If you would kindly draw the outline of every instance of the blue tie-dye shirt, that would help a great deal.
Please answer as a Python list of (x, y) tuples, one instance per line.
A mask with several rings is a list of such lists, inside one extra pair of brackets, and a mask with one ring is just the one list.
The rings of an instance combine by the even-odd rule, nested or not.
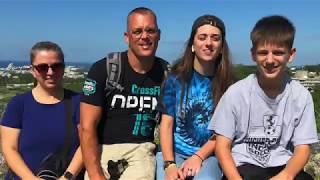
[[(174, 118), (174, 144), (175, 152), (178, 153), (189, 156), (195, 153), (201, 146), (205, 144), (212, 135), (212, 131), (208, 130), (207, 128), (213, 113), (213, 104), (211, 92), (211, 85), (212, 77), (204, 76), (193, 70), (192, 78), (188, 89), (189, 93), (185, 87), (185, 96), (180, 111), (180, 99), (182, 90), (181, 81), (174, 74), (170, 74), (164, 84), (161, 98), (158, 105), (158, 110), (164, 114), (166, 114)], [(186, 96), (188, 93), (188, 99), (186, 103)]]

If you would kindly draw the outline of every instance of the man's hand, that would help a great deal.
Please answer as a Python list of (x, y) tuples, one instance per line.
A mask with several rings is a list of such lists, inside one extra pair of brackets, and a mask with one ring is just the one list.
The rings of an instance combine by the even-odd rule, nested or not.
[(90, 179), (99, 180), (110, 180), (105, 176), (95, 175), (97, 176), (91, 177), (90, 178)]

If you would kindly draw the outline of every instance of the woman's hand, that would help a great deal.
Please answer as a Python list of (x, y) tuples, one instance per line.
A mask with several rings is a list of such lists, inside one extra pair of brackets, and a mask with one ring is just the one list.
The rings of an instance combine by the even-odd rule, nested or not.
[(202, 159), (201, 159), (195, 155), (193, 155), (190, 157), (185, 161), (184, 162), (181, 167), (181, 172), (182, 170), (183, 174), (185, 177), (190, 176), (194, 176), (200, 171), (202, 164)]
[(175, 165), (174, 165), (167, 167), (165, 170), (165, 180), (181, 180), (185, 179), (185, 175), (184, 177), (183, 174), (181, 170)]
[(38, 177), (33, 175), (34, 176), (31, 176), (27, 178), (21, 178), (24, 180), (45, 180), (43, 179)]

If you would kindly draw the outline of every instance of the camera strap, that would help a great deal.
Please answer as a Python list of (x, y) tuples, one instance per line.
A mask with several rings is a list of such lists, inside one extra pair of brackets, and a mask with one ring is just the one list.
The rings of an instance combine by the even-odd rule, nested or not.
[(64, 93), (64, 98), (63, 100), (65, 108), (66, 115), (65, 113), (66, 129), (66, 134), (65, 136), (63, 148), (60, 150), (59, 155), (59, 156), (63, 158), (67, 157), (69, 151), (72, 143), (72, 130), (73, 126), (72, 119), (72, 100), (70, 95), (67, 90)]

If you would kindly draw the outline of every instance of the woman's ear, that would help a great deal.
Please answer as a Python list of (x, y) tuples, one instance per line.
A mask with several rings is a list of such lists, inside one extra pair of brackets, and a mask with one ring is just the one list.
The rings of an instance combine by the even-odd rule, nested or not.
[(34, 69), (31, 64), (29, 71), (32, 75), (35, 79), (35, 74)]

